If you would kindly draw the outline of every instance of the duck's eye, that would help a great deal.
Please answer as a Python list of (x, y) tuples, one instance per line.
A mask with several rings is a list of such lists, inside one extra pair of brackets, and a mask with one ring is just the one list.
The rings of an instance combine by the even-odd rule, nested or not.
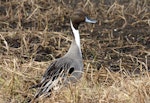
[(74, 70), (73, 66), (72, 68), (70, 68), (68, 73), (71, 74), (72, 74)]

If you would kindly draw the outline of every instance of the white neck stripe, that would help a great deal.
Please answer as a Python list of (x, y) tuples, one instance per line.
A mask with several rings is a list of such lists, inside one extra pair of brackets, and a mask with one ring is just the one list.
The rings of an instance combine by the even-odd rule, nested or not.
[(75, 39), (75, 41), (77, 45), (79, 48), (80, 50), (80, 37), (79, 30), (76, 30), (73, 26), (72, 21), (70, 19), (71, 28), (73, 32)]

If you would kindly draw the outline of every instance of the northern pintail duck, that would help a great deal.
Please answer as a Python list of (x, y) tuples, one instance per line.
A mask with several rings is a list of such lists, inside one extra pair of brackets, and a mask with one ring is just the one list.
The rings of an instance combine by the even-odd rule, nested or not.
[(31, 87), (36, 88), (38, 88), (37, 92), (35, 95), (34, 99), (35, 99), (42, 96), (49, 96), (51, 93), (53, 91), (59, 88), (59, 89), (65, 85), (69, 83), (73, 83), (78, 81), (81, 78), (83, 70), (83, 66), (82, 55), (80, 45), (80, 37), (78, 27), (80, 23), (85, 22), (92, 23), (96, 23), (96, 20), (92, 20), (87, 17), (86, 13), (85, 13), (81, 10), (76, 10), (71, 17), (70, 22), (71, 27), (74, 37), (72, 41), (71, 45), (68, 51), (64, 56), (60, 58), (55, 60), (55, 61), (51, 63), (47, 70), (46, 70), (40, 83), (34, 86)]

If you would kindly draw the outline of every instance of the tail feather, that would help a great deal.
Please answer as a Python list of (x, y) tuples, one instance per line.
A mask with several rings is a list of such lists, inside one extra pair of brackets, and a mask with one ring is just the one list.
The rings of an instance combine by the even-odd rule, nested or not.
[(42, 91), (44, 90), (40, 90), (35, 94), (34, 99), (36, 99), (40, 97), (48, 97), (52, 94), (51, 93), (52, 90), (47, 91), (49, 92)]
[(33, 86), (34, 87), (38, 88), (38, 90), (34, 97), (35, 99), (41, 97), (46, 97), (50, 95), (52, 91), (53, 87), (52, 84), (54, 83), (50, 80), (46, 80), (41, 83), (37, 85)]

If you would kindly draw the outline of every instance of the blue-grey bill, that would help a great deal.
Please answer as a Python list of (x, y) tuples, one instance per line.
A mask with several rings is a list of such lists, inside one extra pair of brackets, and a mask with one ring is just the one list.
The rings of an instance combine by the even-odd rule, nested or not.
[(98, 21), (96, 20), (92, 20), (87, 17), (85, 17), (85, 22), (90, 23), (96, 23)]

